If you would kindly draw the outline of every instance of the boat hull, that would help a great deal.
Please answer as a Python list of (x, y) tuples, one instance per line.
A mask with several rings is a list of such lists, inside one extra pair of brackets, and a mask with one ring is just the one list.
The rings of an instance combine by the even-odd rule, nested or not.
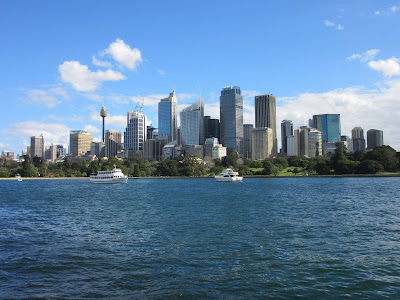
[(218, 182), (239, 182), (243, 180), (243, 177), (239, 177), (239, 176), (237, 177), (215, 177)]
[(128, 177), (124, 177), (126, 178), (110, 178), (108, 179), (90, 178), (90, 182), (92, 183), (107, 184), (126, 184), (128, 180)]

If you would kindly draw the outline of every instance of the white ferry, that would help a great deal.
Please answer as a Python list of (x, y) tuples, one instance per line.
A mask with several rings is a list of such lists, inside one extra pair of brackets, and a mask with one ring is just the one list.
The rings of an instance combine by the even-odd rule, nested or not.
[(226, 182), (231, 182), (242, 181), (243, 179), (243, 177), (239, 176), (239, 173), (234, 171), (231, 169), (224, 169), (219, 175), (215, 176), (215, 177), (217, 181)]
[(90, 182), (95, 183), (107, 183), (114, 184), (123, 183), (127, 183), (128, 179), (128, 176), (124, 175), (121, 170), (116, 168), (116, 165), (113, 165), (114, 169), (110, 171), (100, 171), (99, 170), (97, 174), (91, 174), (90, 177)]

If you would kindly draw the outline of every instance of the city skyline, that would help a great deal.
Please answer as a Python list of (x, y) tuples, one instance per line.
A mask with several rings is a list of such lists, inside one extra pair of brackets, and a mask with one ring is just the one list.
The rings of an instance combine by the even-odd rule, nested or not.
[[(97, 142), (101, 140), (102, 122), (99, 111), (103, 103), (107, 110), (106, 129), (124, 131), (126, 124), (126, 112), (133, 110), (137, 102), (144, 98), (144, 112), (152, 124), (157, 127), (157, 104), (173, 90), (177, 90), (178, 112), (200, 98), (204, 98), (204, 114), (219, 120), (219, 92), (226, 86), (237, 85), (241, 88), (243, 99), (243, 124), (254, 124), (254, 95), (275, 94), (277, 126), (284, 119), (292, 120), (295, 129), (307, 124), (308, 119), (320, 114), (341, 114), (341, 134), (351, 136), (351, 129), (359, 126), (366, 132), (370, 129), (384, 130), (384, 143), (400, 151), (400, 136), (395, 121), (400, 115), (400, 46), (393, 37), (400, 28), (400, 1), (365, 1), (362, 6), (342, 1), (331, 3), (307, 2), (272, 3), (257, 1), (244, 5), (240, 2), (200, 3), (194, 4), (177, 1), (168, 4), (160, 3), (157, 11), (149, 4), (118, 2), (112, 6), (116, 14), (109, 16), (110, 6), (103, 2), (94, 8), (90, 3), (48, 2), (31, 3), (25, 2), (15, 3), (10, 1), (1, 3), (0, 18), (3, 40), (7, 41), (0, 51), (0, 99), (5, 113), (0, 122), (0, 150), (9, 150), (19, 154), (29, 145), (30, 137), (43, 134), (46, 144), (69, 144), (69, 130), (88, 130)], [(221, 26), (220, 13), (235, 13), (239, 7), (238, 20), (228, 20)], [(197, 25), (191, 20), (207, 16), (207, 24)], [(298, 19), (303, 15), (309, 16), (300, 23)], [(275, 133), (280, 138), (280, 125)], [(150, 15), (153, 23), (146, 21)], [(162, 21), (169, 15), (168, 22)], [(134, 12), (134, 18), (127, 12)], [(286, 8), (290, 3), (291, 12)]]

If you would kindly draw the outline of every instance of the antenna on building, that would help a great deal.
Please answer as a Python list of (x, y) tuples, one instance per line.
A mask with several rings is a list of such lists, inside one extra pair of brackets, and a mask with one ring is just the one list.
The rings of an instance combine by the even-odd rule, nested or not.
[(135, 111), (140, 113), (143, 114), (144, 108), (144, 97), (140, 97), (138, 100), (138, 103), (137, 101), (136, 106), (134, 110)]

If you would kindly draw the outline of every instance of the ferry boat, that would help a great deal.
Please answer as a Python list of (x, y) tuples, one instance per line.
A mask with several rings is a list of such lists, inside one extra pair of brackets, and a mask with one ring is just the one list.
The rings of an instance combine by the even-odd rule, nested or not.
[(243, 177), (239, 176), (239, 173), (234, 171), (231, 169), (224, 169), (219, 175), (215, 176), (216, 180), (222, 182), (233, 182), (242, 181), (243, 179)]
[(114, 184), (123, 183), (127, 183), (128, 179), (128, 176), (124, 175), (121, 170), (116, 168), (116, 165), (113, 165), (114, 169), (110, 171), (100, 171), (99, 170), (97, 174), (91, 174), (90, 177), (90, 182), (93, 183), (107, 183)]

